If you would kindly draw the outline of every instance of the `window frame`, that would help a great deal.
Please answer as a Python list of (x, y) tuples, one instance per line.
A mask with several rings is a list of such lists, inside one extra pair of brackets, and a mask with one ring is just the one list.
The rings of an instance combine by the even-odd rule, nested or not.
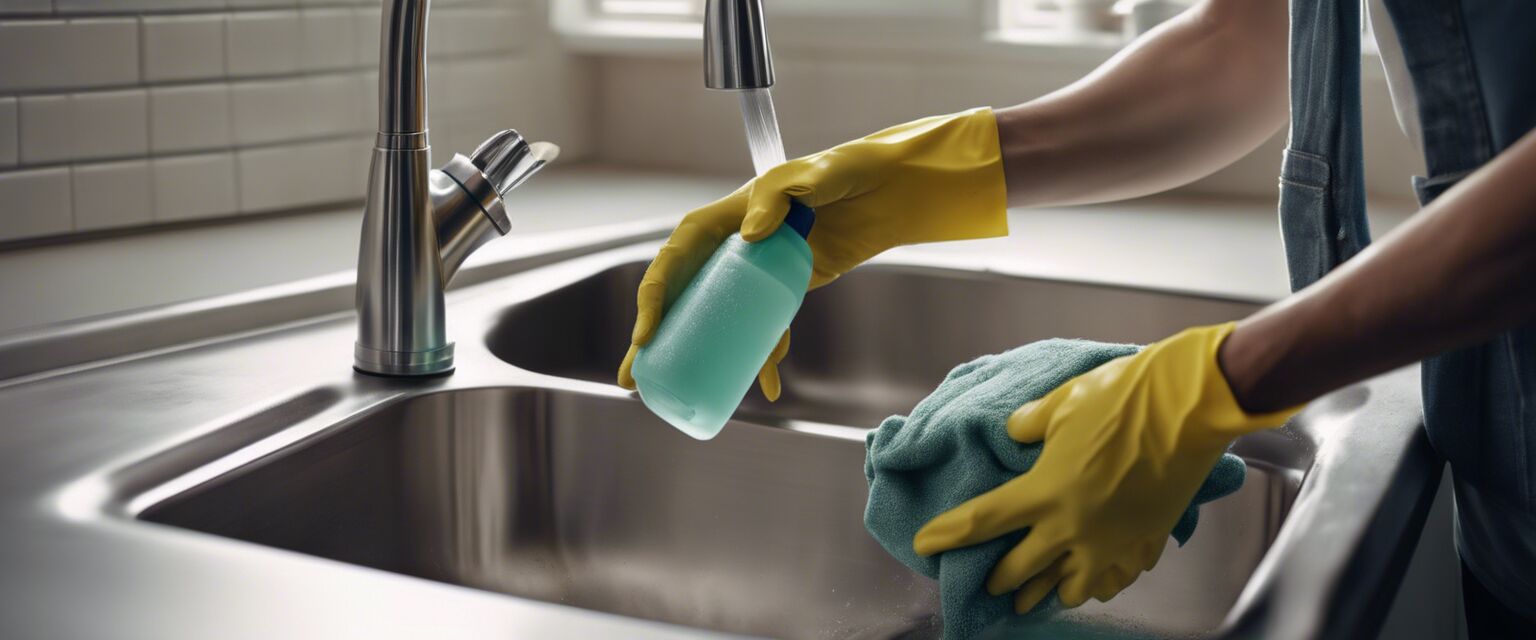
[[(588, 14), (596, 18), (620, 21), (694, 22), (702, 20), (706, 0), (585, 0)], [(616, 10), (609, 4), (635, 5), (637, 8), (644, 5), (662, 6), (667, 5), (687, 5), (687, 8), (679, 11), (668, 11)]]
[[(776, 28), (774, 41), (792, 46), (852, 52), (855, 56), (920, 51), (945, 55), (1017, 55), (1071, 59), (1105, 59), (1124, 45), (1118, 33), (1082, 34), (1063, 29), (1012, 29), (1002, 23), (1002, 3), (1012, 0), (763, 0)], [(570, 51), (595, 54), (696, 55), (702, 40), (702, 15), (692, 14), (629, 13), (604, 11), (603, 0), (549, 0), (551, 24)], [(902, 34), (893, 40), (891, 33)]]

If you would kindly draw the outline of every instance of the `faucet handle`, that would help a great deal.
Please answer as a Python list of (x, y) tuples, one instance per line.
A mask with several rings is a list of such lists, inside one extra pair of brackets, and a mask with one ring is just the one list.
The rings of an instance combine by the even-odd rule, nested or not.
[(480, 145), (471, 155), (471, 162), (482, 172), (498, 193), (503, 196), (525, 181), (560, 154), (558, 146), (547, 142), (528, 143), (516, 130), (508, 129), (495, 134)]
[(442, 284), (446, 285), (469, 254), (487, 242), (510, 231), (511, 223), (502, 198), (559, 155), (559, 146), (545, 142), (528, 143), (517, 131), (509, 129), (497, 133), (479, 146), (469, 157), (457, 154), (439, 170), (430, 173), (432, 212), (440, 251)]

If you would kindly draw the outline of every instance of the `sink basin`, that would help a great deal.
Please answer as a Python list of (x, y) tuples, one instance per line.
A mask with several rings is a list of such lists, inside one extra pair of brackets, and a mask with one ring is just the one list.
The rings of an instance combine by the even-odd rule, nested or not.
[(926, 625), (935, 605), (936, 585), (894, 561), (864, 533), (860, 518), (865, 497), (861, 441), (751, 425), (735, 425), (709, 444), (692, 441), (627, 399), (531, 389), (505, 388), (432, 393), (383, 407), (328, 437), (148, 510), (142, 518), (405, 574), (552, 602), (716, 630), (779, 637), (864, 637)]
[[(908, 411), (957, 362), (1056, 335), (1143, 343), (1188, 325), (1236, 319), (1254, 308), (1247, 302), (911, 266), (870, 266), (809, 297), (795, 325), (795, 347), (785, 365), (785, 394), (779, 403), (766, 403), (755, 392), (716, 440), (695, 442), (648, 413), (635, 398), (591, 382), (608, 383), (624, 350), (643, 262), (628, 261), (557, 281), (485, 314), (485, 363), (574, 381), (557, 385), (540, 375), (526, 384), (475, 388), (463, 372), (443, 387), (402, 393), (302, 440), (149, 506), (138, 518), (416, 577), (598, 611), (730, 633), (789, 638), (938, 638), (937, 584), (891, 559), (864, 530), (863, 433), (888, 414)], [(1063, 622), (1122, 633), (1183, 638), (1221, 628), (1282, 530), (1317, 450), (1307, 435), (1283, 430), (1246, 437), (1233, 449), (1251, 464), (1243, 490), (1202, 508), (1200, 527), (1185, 548), (1169, 547), (1157, 568), (1111, 603), (1093, 603), (1066, 614)]]
[[(717, 439), (704, 444), (683, 436), (632, 400), (542, 389), (502, 388), (449, 391), (416, 396), (380, 408), (314, 439), (151, 507), (139, 518), (424, 578), (612, 613), (729, 632), (785, 638), (937, 637), (937, 584), (896, 563), (864, 531), (861, 519), (866, 494), (861, 433), (808, 433), (780, 426), (733, 422)], [(1170, 549), (1158, 568), (1120, 598), (1076, 611), (1072, 617), (1101, 625), (1134, 625), (1138, 631), (1177, 636), (1218, 625), (1278, 529), (1298, 476), (1255, 458), (1256, 466), (1242, 492), (1203, 508), (1200, 529), (1184, 549)]]

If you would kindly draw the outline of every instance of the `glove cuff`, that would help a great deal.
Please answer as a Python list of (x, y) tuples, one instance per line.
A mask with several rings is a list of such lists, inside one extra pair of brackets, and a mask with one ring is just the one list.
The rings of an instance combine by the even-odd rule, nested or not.
[(1214, 433), (1229, 439), (1245, 434), (1281, 426), (1304, 408), (1304, 404), (1274, 412), (1262, 413), (1249, 413), (1241, 407), (1219, 364), (1218, 355), (1222, 344), (1236, 327), (1235, 321), (1223, 324), (1189, 329), (1168, 340), (1185, 340), (1197, 343), (1200, 347), (1201, 361), (1202, 400), (1199, 404), (1200, 424), (1209, 425)]
[(1006, 172), (1002, 160), (999, 131), (996, 116), (991, 107), (976, 107), (953, 116), (961, 126), (957, 127), (958, 148), (976, 150), (970, 161), (973, 166), (972, 175), (958, 188), (972, 190), (967, 196), (967, 206), (959, 207), (958, 212), (966, 219), (955, 225), (955, 230), (965, 235), (958, 239), (978, 239), (1008, 236)]
[(1006, 178), (1003, 165), (996, 117), (991, 107), (978, 107), (956, 113), (924, 118), (879, 131), (852, 144), (883, 144), (899, 150), (903, 163), (924, 167), (920, 173), (938, 180), (922, 185), (904, 185), (904, 205), (909, 210), (924, 213), (905, 220), (892, 245), (1002, 237), (1008, 235)]

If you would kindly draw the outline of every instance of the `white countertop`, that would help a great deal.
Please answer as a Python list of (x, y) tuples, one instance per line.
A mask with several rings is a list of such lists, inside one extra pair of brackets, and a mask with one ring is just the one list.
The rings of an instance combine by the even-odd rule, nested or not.
[[(1290, 293), (1275, 200), (1219, 198), (1203, 196), (1161, 195), (1129, 201), (1096, 205), (1010, 211), (1010, 236), (998, 239), (926, 245), (905, 250), (952, 255), (959, 261), (993, 263), (998, 270), (1024, 272), (1038, 276), (1158, 288), (1260, 300), (1275, 300)], [(1401, 202), (1372, 203), (1371, 223), (1374, 235), (1379, 238), (1406, 219), (1415, 209)]]
[[(245, 290), (354, 268), (360, 209), (339, 211), (232, 221), (228, 223), (18, 250), (0, 253), (0, 333), (83, 317)], [(1103, 205), (1011, 211), (1009, 238), (905, 248), (968, 263), (983, 261), (1002, 269), (1035, 275), (1175, 289), (1246, 298), (1278, 299), (1288, 291), (1273, 200), (1216, 198), (1169, 195)], [(515, 235), (655, 217), (675, 217), (740, 185), (740, 178), (684, 175), (606, 166), (576, 165), (552, 168), (519, 190), (509, 201)], [(1406, 217), (1411, 206), (1373, 205), (1373, 226), (1378, 237)]]

